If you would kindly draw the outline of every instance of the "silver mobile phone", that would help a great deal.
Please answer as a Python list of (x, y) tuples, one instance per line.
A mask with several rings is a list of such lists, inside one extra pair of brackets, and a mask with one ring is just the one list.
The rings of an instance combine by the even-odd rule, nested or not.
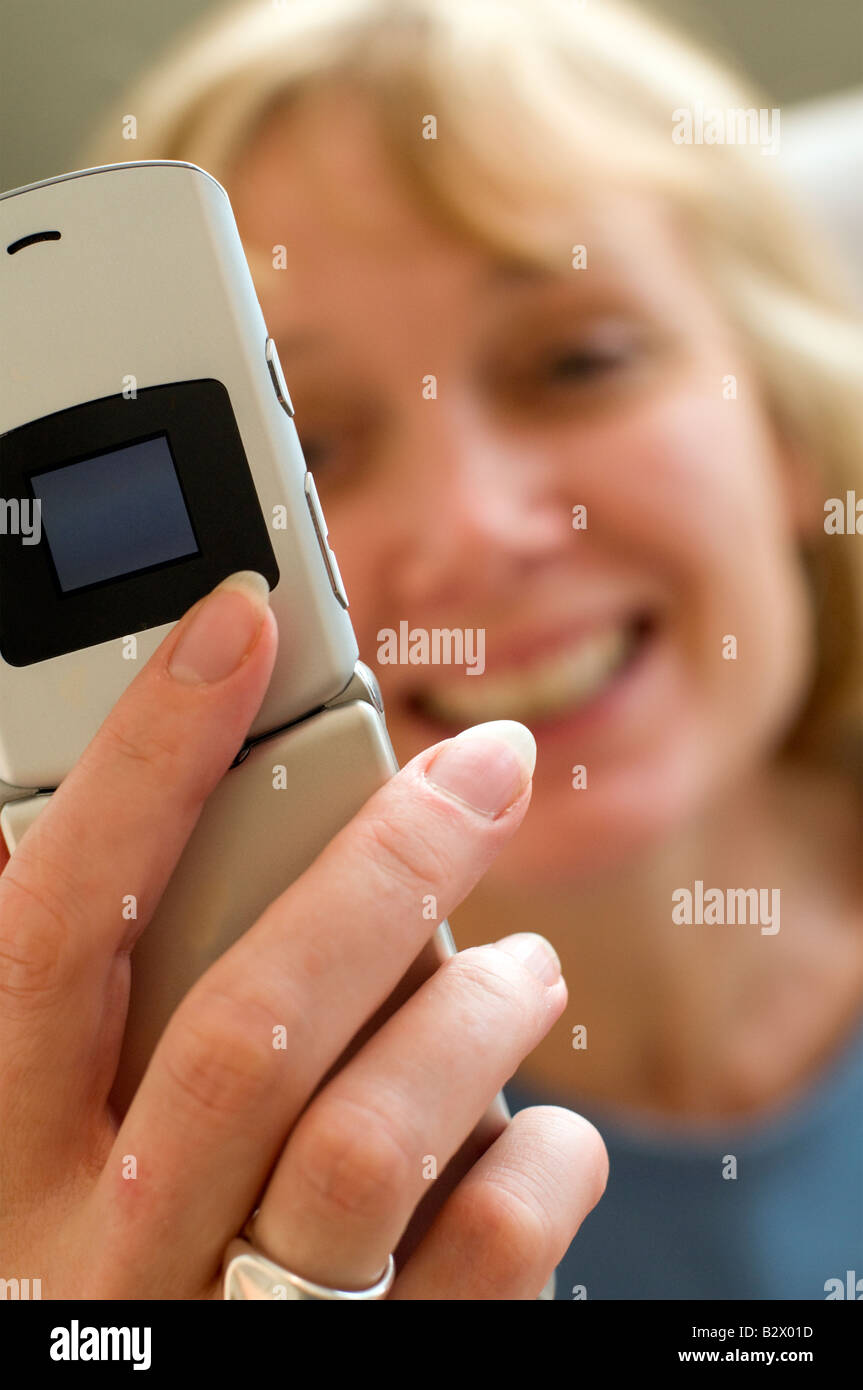
[[(291, 632), (242, 751), (209, 799), (161, 901), (133, 953), (130, 1008), (112, 1100), (121, 1115), (127, 1109), (167, 1021), (191, 985), (299, 874), (397, 768), (376, 682), (359, 658), (346, 596), (312, 478), (303, 458), (289, 392), (259, 305), (227, 194), (214, 177), (190, 163), (146, 161), (79, 171), (0, 195), (0, 469), (4, 497), (20, 502), (19, 531), (0, 534), (0, 832), (12, 852), (137, 671), (188, 607), (232, 571), (253, 568), (268, 578), (275, 617)], [(455, 949), (446, 921), (440, 923), (404, 979), (339, 1061), (338, 1066)], [(509, 1117), (501, 1094), (433, 1188), (435, 1206), (502, 1129)]]

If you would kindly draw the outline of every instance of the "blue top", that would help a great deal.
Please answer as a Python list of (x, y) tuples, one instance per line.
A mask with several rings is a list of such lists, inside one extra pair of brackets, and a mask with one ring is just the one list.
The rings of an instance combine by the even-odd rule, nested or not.
[[(848, 1044), (794, 1102), (753, 1121), (730, 1121), (710, 1136), (625, 1120), (613, 1112), (584, 1107), (546, 1092), (539, 1094), (516, 1081), (504, 1088), (512, 1113), (534, 1104), (558, 1104), (577, 1109), (595, 1124), (605, 1140), (611, 1166), (606, 1192), (575, 1237), (557, 1271), (557, 1299), (687, 1299), (824, 1300), (837, 1287), (826, 1282), (838, 1278), (846, 1292), (863, 1278), (863, 1023)], [(736, 1178), (722, 1176), (734, 1168), (728, 1157), (736, 1158)]]

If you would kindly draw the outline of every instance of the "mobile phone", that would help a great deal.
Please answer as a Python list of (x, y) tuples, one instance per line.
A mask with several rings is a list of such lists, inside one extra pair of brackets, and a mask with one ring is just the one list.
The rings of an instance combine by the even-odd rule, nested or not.
[[(275, 617), (290, 633), (243, 749), (210, 797), (154, 915), (133, 951), (130, 1006), (112, 1102), (120, 1115), (127, 1109), (164, 1027), (190, 986), (303, 870), (397, 768), (376, 681), (360, 660), (347, 599), (311, 474), (303, 458), (290, 395), (257, 298), (228, 196), (217, 180), (196, 165), (172, 161), (139, 161), (76, 171), (0, 195), (0, 468), (7, 521), (18, 504), (18, 530), (7, 524), (0, 538), (0, 831), (12, 853), (137, 671), (188, 607), (234, 570), (257, 570), (267, 578)], [(338, 1061), (343, 1062), (455, 948), (443, 920), (402, 981)], [(501, 1093), (429, 1193), (436, 1206), (510, 1118)]]

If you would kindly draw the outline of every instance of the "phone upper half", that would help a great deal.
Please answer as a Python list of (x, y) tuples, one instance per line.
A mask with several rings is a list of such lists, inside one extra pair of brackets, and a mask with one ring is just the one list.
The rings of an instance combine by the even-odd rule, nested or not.
[(311, 475), (303, 458), (288, 389), (264, 321), (228, 197), (218, 181), (195, 165), (158, 161), (108, 166), (48, 180), (0, 197), (0, 505), (0, 779), (16, 787), (56, 787), (135, 673), (190, 604), (234, 570), (257, 569), (269, 582), (281, 636), (276, 671), (250, 734), (257, 737), (317, 709), (348, 685), (358, 654), (343, 587)]

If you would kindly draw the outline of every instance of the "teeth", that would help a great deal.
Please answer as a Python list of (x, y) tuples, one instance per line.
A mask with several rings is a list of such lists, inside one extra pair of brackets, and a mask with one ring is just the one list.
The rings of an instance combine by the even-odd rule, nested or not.
[(504, 718), (515, 718), (527, 722), (576, 708), (594, 696), (620, 666), (632, 648), (634, 637), (631, 627), (621, 624), (579, 640), (569, 648), (551, 658), (536, 662), (530, 670), (499, 676), (484, 675), (464, 680), (457, 685), (425, 692), (421, 698), (424, 708), (432, 715), (447, 722), (471, 723)]

